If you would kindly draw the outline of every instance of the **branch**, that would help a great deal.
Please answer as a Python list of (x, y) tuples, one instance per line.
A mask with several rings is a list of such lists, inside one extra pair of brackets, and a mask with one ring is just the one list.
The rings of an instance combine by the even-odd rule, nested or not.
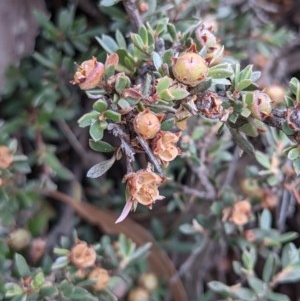
[(132, 0), (124, 0), (123, 3), (126, 11), (129, 17), (130, 21), (134, 27), (135, 31), (137, 31), (143, 24), (141, 17), (138, 10), (136, 6), (136, 2), (138, 1)]

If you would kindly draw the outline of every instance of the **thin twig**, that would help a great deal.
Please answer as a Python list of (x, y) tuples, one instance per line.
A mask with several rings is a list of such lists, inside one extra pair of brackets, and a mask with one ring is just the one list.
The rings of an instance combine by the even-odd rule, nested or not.
[(133, 0), (124, 0), (123, 3), (126, 11), (129, 17), (130, 21), (133, 25), (136, 31), (140, 28), (143, 24), (141, 17), (138, 10), (136, 6), (137, 1)]

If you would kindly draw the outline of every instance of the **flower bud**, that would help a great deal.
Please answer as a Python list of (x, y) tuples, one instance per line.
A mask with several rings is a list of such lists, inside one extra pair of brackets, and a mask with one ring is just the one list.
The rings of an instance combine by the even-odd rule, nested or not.
[(272, 101), (268, 94), (265, 93), (257, 90), (253, 92), (253, 101), (249, 108), (253, 117), (258, 119), (261, 120), (267, 117), (271, 114), (272, 110)]
[(208, 71), (208, 67), (205, 61), (198, 53), (190, 52), (185, 52), (178, 57), (173, 59), (173, 63), (172, 70), (175, 78), (180, 82), (189, 86), (194, 87), (201, 83), (207, 76)]
[(148, 109), (147, 109), (142, 112), (139, 113), (135, 118), (134, 122), (134, 126), (136, 133), (141, 135), (142, 136), (146, 139), (150, 139), (154, 138), (159, 131), (160, 129), (161, 123), (159, 117)]
[(150, 272), (146, 273), (144, 273), (140, 276), (139, 281), (139, 285), (143, 287), (149, 292), (151, 292), (155, 290), (158, 286), (158, 280), (155, 274)]
[(110, 278), (109, 274), (107, 270), (102, 268), (96, 267), (89, 273), (88, 278), (91, 279), (96, 280), (96, 281), (93, 285), (94, 290), (98, 291), (102, 290), (107, 287), (107, 286), (109, 282)]
[(78, 68), (74, 76), (74, 80), (70, 82), (73, 84), (78, 84), (80, 88), (80, 89), (85, 90), (91, 89), (97, 87), (104, 73), (104, 66), (100, 61), (99, 63), (95, 57), (91, 59), (83, 62)]
[(8, 147), (4, 146), (0, 146), (0, 168), (5, 169), (9, 167), (13, 161), (13, 156), (10, 151)]
[(148, 291), (143, 288), (137, 287), (133, 289), (129, 292), (128, 301), (150, 301), (150, 297)]
[(75, 246), (72, 247), (69, 254), (70, 261), (77, 267), (80, 269), (90, 267), (94, 265), (96, 260), (96, 253), (93, 247), (88, 246), (86, 242), (82, 241), (78, 241)]
[(275, 84), (270, 85), (265, 88), (265, 93), (267, 93), (270, 97), (273, 102), (278, 105), (284, 102), (285, 90), (283, 87)]
[(31, 235), (28, 231), (28, 230), (22, 228), (16, 229), (10, 233), (8, 241), (8, 246), (14, 250), (18, 251), (26, 247), (30, 244), (31, 236)]

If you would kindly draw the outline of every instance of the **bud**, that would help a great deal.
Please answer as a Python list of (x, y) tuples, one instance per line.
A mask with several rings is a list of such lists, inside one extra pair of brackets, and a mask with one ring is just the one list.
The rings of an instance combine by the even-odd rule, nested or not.
[(18, 251), (26, 247), (30, 244), (31, 236), (31, 235), (28, 230), (22, 228), (16, 229), (10, 233), (8, 241), (8, 246), (14, 250)]
[(137, 287), (133, 289), (129, 292), (128, 301), (150, 301), (150, 297), (148, 291), (143, 288)]
[(104, 66), (100, 61), (99, 63), (95, 57), (92, 58), (92, 59), (85, 61), (79, 66), (78, 67), (76, 73), (75, 73), (73, 81), (70, 82), (73, 84), (78, 84), (80, 88), (80, 89), (85, 90), (91, 89), (97, 87), (104, 73)]
[(5, 169), (9, 167), (13, 161), (13, 156), (10, 151), (8, 147), (4, 146), (0, 146), (0, 167), (1, 169)]
[(96, 260), (96, 253), (93, 247), (88, 246), (86, 242), (78, 240), (75, 246), (72, 247), (69, 254), (70, 261), (77, 267), (80, 269), (90, 267), (94, 265)]
[(194, 87), (201, 83), (207, 77), (208, 69), (207, 63), (205, 61), (198, 53), (190, 52), (186, 52), (182, 54), (177, 58), (173, 58), (173, 63), (172, 70), (175, 78), (178, 81), (189, 86)]
[(107, 286), (109, 282), (110, 278), (109, 274), (107, 270), (102, 268), (96, 267), (89, 273), (88, 278), (91, 279), (96, 280), (96, 282), (92, 286), (94, 290), (98, 291), (102, 290), (107, 287)]
[(281, 86), (274, 84), (273, 85), (267, 86), (265, 89), (265, 93), (267, 93), (270, 97), (273, 102), (278, 105), (283, 103), (284, 101), (285, 93), (285, 89)]
[(134, 126), (136, 133), (141, 135), (142, 136), (146, 139), (150, 139), (154, 138), (159, 131), (160, 130), (161, 122), (160, 118), (154, 113), (152, 112), (148, 109), (147, 109), (142, 112), (141, 112), (135, 117), (134, 122)]
[(253, 117), (258, 119), (261, 120), (267, 117), (271, 114), (272, 110), (272, 101), (268, 94), (265, 93), (257, 90), (253, 92), (253, 101), (249, 108)]
[(155, 290), (158, 286), (158, 280), (155, 274), (150, 272), (146, 273), (144, 273), (140, 276), (139, 281), (139, 285), (143, 287), (149, 292), (151, 292)]

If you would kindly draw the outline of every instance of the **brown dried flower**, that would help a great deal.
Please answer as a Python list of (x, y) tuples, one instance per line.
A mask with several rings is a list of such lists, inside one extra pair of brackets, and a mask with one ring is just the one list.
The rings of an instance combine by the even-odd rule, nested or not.
[(152, 145), (153, 153), (157, 156), (165, 167), (167, 167), (170, 161), (174, 160), (181, 152), (181, 151), (176, 145), (181, 135), (181, 132), (174, 133), (166, 131), (160, 131), (154, 139), (153, 138)]
[(127, 183), (127, 188), (132, 200), (150, 208), (152, 208), (152, 204), (157, 200), (161, 200), (165, 197), (159, 195), (158, 187), (164, 180), (163, 178), (151, 171), (150, 165), (144, 170), (140, 170), (135, 173), (131, 173), (125, 176), (125, 179)]
[(97, 60), (94, 56), (92, 59), (85, 61), (79, 66), (78, 67), (76, 73), (75, 73), (73, 81), (70, 82), (73, 84), (78, 84), (81, 89), (84, 90), (91, 89), (97, 87), (104, 73), (104, 68), (105, 70), (103, 63), (97, 61)]
[(235, 224), (235, 225), (240, 226), (244, 225), (248, 222), (251, 215), (251, 205), (248, 200), (242, 200), (244, 201), (239, 201), (234, 203), (232, 208), (225, 208), (223, 211), (223, 220), (228, 220)]
[(0, 168), (5, 169), (9, 167), (13, 161), (13, 156), (10, 151), (8, 147), (4, 146), (0, 146)]
[(96, 280), (96, 281), (93, 285), (94, 290), (98, 291), (102, 290), (107, 287), (107, 286), (109, 282), (110, 278), (109, 274), (107, 270), (99, 267), (95, 267), (89, 274), (87, 278)]
[(70, 261), (77, 267), (80, 269), (90, 267), (94, 265), (96, 260), (96, 253), (93, 247), (87, 245), (87, 243), (83, 241), (78, 240), (75, 246), (72, 247), (69, 254)]

